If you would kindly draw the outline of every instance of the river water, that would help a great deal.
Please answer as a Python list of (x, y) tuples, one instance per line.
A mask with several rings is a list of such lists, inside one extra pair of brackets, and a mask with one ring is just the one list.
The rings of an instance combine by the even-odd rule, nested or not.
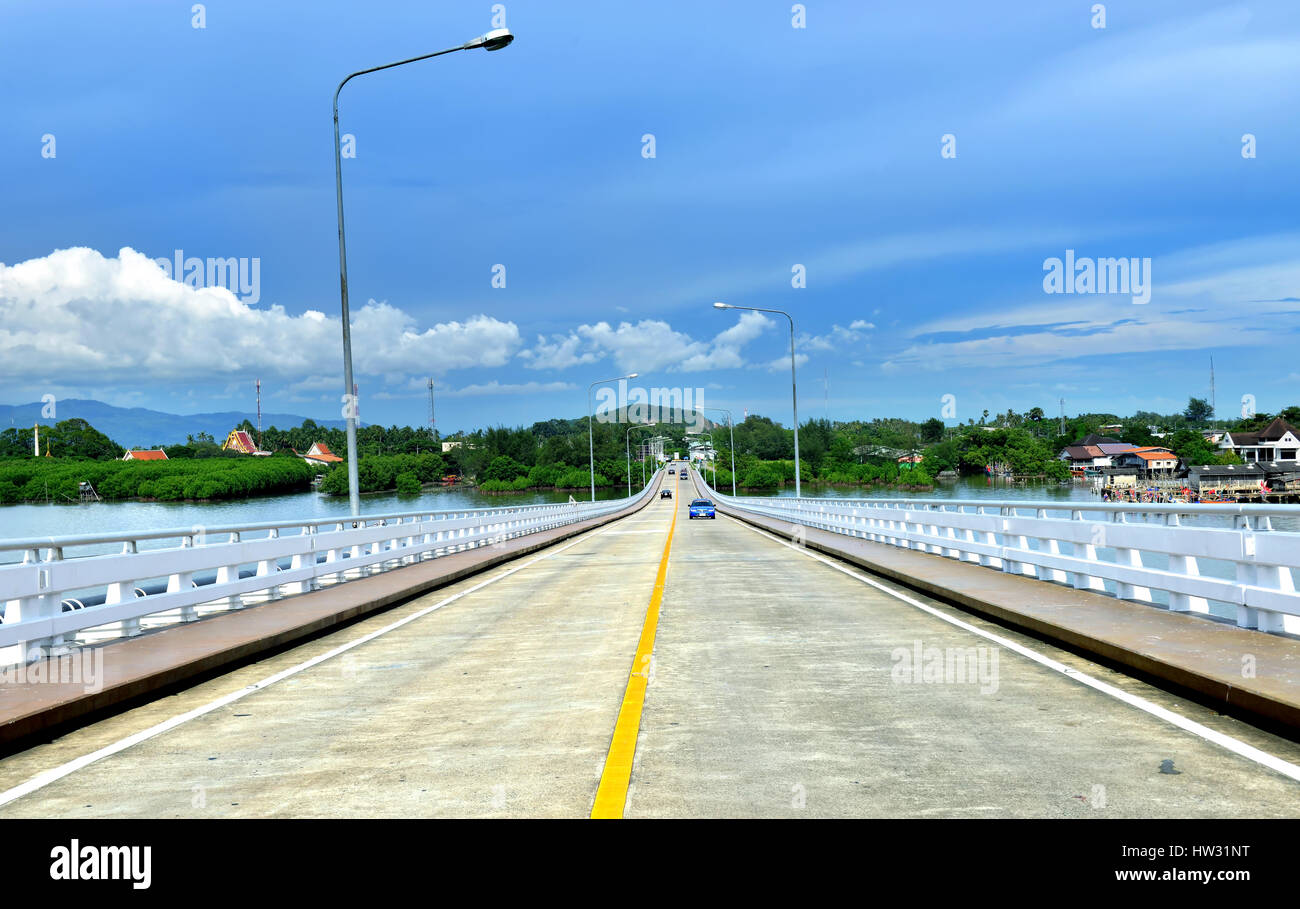
[[(33, 504), (0, 506), (0, 541), (74, 535), (105, 534), (136, 531), (346, 517), (350, 511), (347, 498), (304, 492), (293, 494), (217, 502), (114, 502), (75, 504)], [(971, 477), (952, 481), (940, 481), (932, 492), (910, 492), (880, 487), (831, 487), (808, 484), (803, 487), (804, 497), (881, 499), (1010, 500), (1068, 508), (1071, 503), (1100, 502), (1089, 483), (1014, 485), (984, 477)], [(568, 502), (571, 492), (543, 491), (490, 495), (471, 487), (433, 487), (414, 497), (399, 497), (395, 492), (362, 495), (362, 513), (375, 515), (424, 510), (454, 510)], [(1300, 530), (1300, 518), (1274, 518), (1275, 530)], [(793, 486), (778, 490), (740, 492), (744, 495), (794, 496)], [(625, 496), (626, 487), (596, 490), (598, 500)], [(590, 497), (585, 491), (571, 493), (579, 501)]]
[[(349, 500), (345, 497), (324, 495), (314, 491), (247, 499), (211, 502), (147, 502), (127, 501), (75, 504), (31, 504), (0, 506), (0, 540), (58, 536), (99, 534), (166, 529), (345, 517), (349, 514)], [(399, 497), (395, 492), (368, 494), (361, 496), (361, 514), (387, 514), (425, 510), (438, 511), (568, 502), (571, 492), (539, 491), (498, 495), (485, 494), (472, 487), (433, 487), (418, 496)], [(597, 500), (626, 496), (625, 488), (596, 491)], [(589, 500), (589, 491), (571, 493), (578, 501)]]
[[(308, 492), (222, 502), (97, 502), (84, 505), (0, 505), (0, 541), (40, 537), (80, 536), (92, 533), (113, 533), (232, 524), (245, 524), (347, 517), (347, 498)], [(977, 476), (960, 480), (940, 481), (930, 493), (911, 493), (896, 489), (805, 484), (802, 494), (810, 498), (898, 498), (1020, 501), (1067, 507), (1074, 502), (1100, 502), (1089, 483), (1015, 485)], [(361, 496), (361, 514), (378, 515), (406, 511), (453, 511), (462, 508), (487, 508), (567, 502), (571, 493), (534, 492), (488, 495), (468, 486), (436, 486), (415, 497), (402, 497), (395, 493), (374, 493)], [(1300, 519), (1274, 518), (1274, 529), (1300, 532)], [(622, 498), (628, 489), (595, 489), (595, 498)], [(740, 492), (744, 495), (794, 495), (793, 486), (769, 492)], [(590, 494), (579, 491), (572, 496), (583, 502)]]

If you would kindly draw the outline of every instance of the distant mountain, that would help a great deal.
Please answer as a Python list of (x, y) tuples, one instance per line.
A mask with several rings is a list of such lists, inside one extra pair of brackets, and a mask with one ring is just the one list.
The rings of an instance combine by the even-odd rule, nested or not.
[[(257, 425), (256, 412), (223, 412), (180, 415), (141, 408), (122, 408), (93, 400), (63, 399), (56, 402), (56, 418), (40, 417), (45, 405), (39, 402), (19, 405), (0, 405), (0, 430), (14, 427), (29, 427), (36, 423), (50, 425), (66, 419), (81, 418), (119, 444), (128, 447), (177, 444), (183, 444), (188, 436), (207, 432), (220, 444), (229, 432), (246, 419)], [(263, 413), (262, 426), (286, 429), (302, 424), (307, 417), (289, 414)], [(347, 423), (342, 420), (316, 420), (319, 426), (344, 429)]]

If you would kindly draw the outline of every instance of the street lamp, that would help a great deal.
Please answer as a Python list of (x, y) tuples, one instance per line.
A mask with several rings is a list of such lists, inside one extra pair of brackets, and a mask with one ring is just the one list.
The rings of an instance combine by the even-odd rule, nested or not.
[[(655, 459), (655, 470), (659, 469), (658, 459), (662, 454), (662, 446), (664, 441), (669, 441), (669, 438), (665, 436), (654, 436), (647, 440), (651, 447), (650, 456)], [(642, 459), (643, 479), (643, 488), (646, 483), (645, 466), (645, 458)], [(652, 423), (647, 425), (653, 426), (657, 424)]]
[(594, 436), (592, 428), (592, 408), (591, 393), (596, 385), (638, 377), (638, 372), (627, 375), (593, 382), (589, 387), (589, 463), (591, 479), (591, 501), (595, 502), (594, 465)]
[(791, 349), (792, 399), (794, 422), (794, 449), (796, 498), (801, 497), (801, 487), (797, 408), (797, 395), (795, 381), (795, 358), (794, 329), (792, 317), (786, 312), (779, 310), (740, 306), (720, 302), (716, 302), (712, 305), (717, 309), (736, 309), (779, 314), (786, 316), (790, 323)]
[[(639, 429), (653, 428), (654, 424), (650, 423), (640, 426), (630, 426), (625, 435), (625, 445), (627, 460), (628, 498), (631, 496), (630, 448), (630, 432)], [(644, 475), (644, 461), (642, 458), (643, 478), (643, 488), (645, 484)]]
[(344, 222), (343, 196), (341, 174), (341, 148), (338, 109), (338, 99), (343, 86), (355, 77), (459, 51), (482, 47), (489, 51), (501, 50), (513, 41), (513, 36), (508, 29), (501, 28), (491, 31), (460, 46), (352, 73), (340, 83), (334, 95), (333, 111), (340, 270), (342, 331), (344, 357), (347, 449), (350, 509), (353, 517), (359, 516), (359, 490), (356, 436), (357, 406), (353, 376)]
[[(734, 438), (734, 423), (730, 409), (713, 406), (706, 406), (698, 408), (706, 411), (711, 410), (719, 411), (727, 414), (730, 431), (731, 445), (731, 469), (733, 492), (733, 498), (736, 494), (736, 480)], [(715, 460), (715, 487), (716, 485), (716, 458)]]

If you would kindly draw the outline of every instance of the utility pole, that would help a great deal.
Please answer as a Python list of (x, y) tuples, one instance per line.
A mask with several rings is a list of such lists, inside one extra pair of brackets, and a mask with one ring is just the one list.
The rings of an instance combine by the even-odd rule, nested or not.
[(258, 434), (257, 447), (258, 451), (262, 451), (262, 420), (261, 397), (261, 387), (260, 378), (256, 382), (257, 414), (257, 430)]
[(435, 413), (435, 402), (434, 383), (431, 377), (428, 381), (429, 405), (429, 421), (430, 433), (435, 443), (437, 442), (436, 420)]

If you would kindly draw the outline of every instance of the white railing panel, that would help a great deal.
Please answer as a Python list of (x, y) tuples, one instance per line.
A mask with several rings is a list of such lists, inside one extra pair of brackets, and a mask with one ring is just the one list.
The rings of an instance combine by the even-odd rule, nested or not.
[[(643, 502), (654, 490), (657, 473), (649, 485), (632, 497), (604, 501), (419, 512), (281, 522), (23, 540), (0, 540), (0, 581), (0, 667), (61, 650), (78, 631), (120, 623), (123, 634), (137, 633), (141, 619), (178, 610), (181, 621), (197, 618), (196, 607), (238, 608), (256, 601), (317, 588), (324, 581), (343, 582), (345, 576), (362, 576), (607, 515)], [(166, 589), (140, 595), (139, 585), (151, 579), (166, 579)], [(81, 550), (112, 545), (118, 552), (77, 554)], [(251, 566), (255, 572), (239, 579), (237, 570)]]
[[(1108, 581), (1121, 596), (1155, 604), (1154, 591), (1167, 600), (1169, 609), (1205, 614), (1208, 600), (1237, 607), (1236, 619), (1241, 626), (1300, 634), (1300, 533), (1270, 529), (1274, 518), (1300, 519), (1300, 506), (1242, 505), (1199, 505), (953, 500), (922, 502), (912, 499), (831, 499), (734, 497), (719, 493), (702, 484), (722, 504), (798, 526), (815, 528), (897, 547), (927, 552), (1037, 579), (1103, 592)], [(1196, 519), (1208, 516), (1226, 526), (1208, 526)]]

